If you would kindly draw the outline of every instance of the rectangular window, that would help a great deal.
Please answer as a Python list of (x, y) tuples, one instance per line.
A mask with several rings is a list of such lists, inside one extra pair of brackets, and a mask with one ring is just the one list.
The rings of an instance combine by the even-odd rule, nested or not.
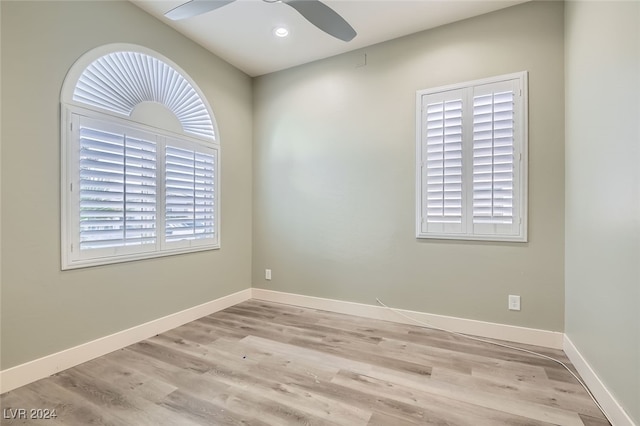
[(67, 159), (63, 204), (63, 244), (66, 249), (63, 258), (63, 270), (215, 248), (219, 248), (217, 187), (218, 175), (218, 148), (187, 137), (177, 137), (152, 129), (112, 119), (107, 120), (69, 112), (68, 132), (71, 150)]
[(417, 212), (416, 234), (418, 238), (467, 239), (472, 240), (526, 241), (527, 115), (527, 73), (523, 72), (484, 80), (421, 91), (417, 92)]

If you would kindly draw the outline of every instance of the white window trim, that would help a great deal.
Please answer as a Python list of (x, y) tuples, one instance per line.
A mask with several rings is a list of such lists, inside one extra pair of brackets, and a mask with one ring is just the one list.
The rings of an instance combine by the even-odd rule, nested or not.
[[(521, 72), (418, 91), (416, 93), (416, 229), (416, 238), (423, 239), (432, 239), (485, 241), (528, 242), (528, 102), (528, 76), (527, 71)], [(423, 110), (423, 96), (455, 90), (468, 89), (487, 84), (504, 82), (516, 79), (521, 101), (516, 111), (517, 121), (520, 125), (515, 129), (515, 161), (519, 163), (516, 189), (519, 194), (514, 207), (518, 215), (513, 219), (518, 221), (518, 232), (509, 235), (487, 234), (473, 234), (472, 229), (472, 197), (463, 195), (463, 232), (458, 233), (438, 232), (428, 232), (424, 230), (423, 225), (424, 206), (423, 201)], [(465, 178), (464, 175), (472, 175), (471, 157), (467, 152), (473, 148), (465, 147), (463, 139), (463, 193), (472, 192), (473, 178)]]
[[(184, 71), (170, 60), (151, 50), (140, 46), (125, 44), (112, 44), (97, 48), (83, 55), (71, 68), (65, 80), (61, 94), (61, 269), (65, 270), (133, 261), (215, 249), (219, 249), (221, 240), (220, 223), (220, 201), (221, 197), (220, 184), (220, 175), (221, 153), (217, 127), (210, 106), (198, 87)], [(115, 254), (103, 257), (85, 258), (79, 257), (71, 250), (79, 250), (79, 235), (78, 204), (79, 196), (70, 192), (74, 185), (78, 190), (79, 171), (78, 162), (71, 164), (76, 156), (70, 150), (79, 148), (79, 142), (71, 128), (75, 115), (109, 122), (145, 133), (150, 133), (164, 139), (165, 143), (183, 141), (194, 146), (200, 146), (202, 150), (215, 152), (216, 163), (214, 167), (215, 181), (215, 207), (215, 238), (203, 240), (183, 240), (178, 244), (164, 242), (165, 227), (164, 216), (164, 164), (156, 176), (157, 185), (156, 224), (156, 242), (152, 251), (147, 252)], [(154, 57), (167, 64), (182, 75), (200, 97), (210, 117), (213, 128), (211, 135), (200, 135), (178, 130), (172, 125), (168, 128), (158, 128), (154, 122), (151, 126), (133, 120), (125, 114), (105, 110), (95, 106), (84, 104), (73, 99), (75, 84), (84, 70), (95, 60), (107, 54), (121, 51), (139, 52)], [(164, 162), (164, 148), (157, 153), (157, 163)]]

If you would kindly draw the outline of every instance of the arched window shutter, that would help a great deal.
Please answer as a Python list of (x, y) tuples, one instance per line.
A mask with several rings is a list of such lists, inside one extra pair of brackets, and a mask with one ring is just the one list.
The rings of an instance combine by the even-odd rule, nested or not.
[(175, 69), (161, 60), (143, 53), (127, 51), (129, 52), (114, 52), (103, 56), (92, 62), (81, 74), (73, 92), (73, 101), (128, 116), (139, 103), (146, 102), (156, 102), (163, 105), (176, 115), (185, 132), (215, 140), (214, 125), (205, 105), (193, 86)]

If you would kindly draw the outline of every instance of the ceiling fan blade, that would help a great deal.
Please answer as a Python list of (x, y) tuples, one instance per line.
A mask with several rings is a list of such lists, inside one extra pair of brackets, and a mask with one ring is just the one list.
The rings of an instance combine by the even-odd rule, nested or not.
[(283, 0), (283, 2), (292, 7), (311, 23), (323, 31), (343, 41), (351, 41), (357, 34), (350, 24), (331, 8), (318, 0)]
[(166, 17), (172, 20), (179, 20), (193, 17), (217, 9), (236, 0), (191, 0), (165, 13)]

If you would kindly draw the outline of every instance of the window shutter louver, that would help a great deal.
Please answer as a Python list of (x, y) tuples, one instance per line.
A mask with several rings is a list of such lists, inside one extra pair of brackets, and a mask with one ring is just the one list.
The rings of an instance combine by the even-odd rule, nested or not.
[(86, 249), (119, 246), (124, 244), (124, 136), (102, 132), (92, 129), (80, 128), (80, 250)]
[(80, 150), (80, 198), (80, 250), (120, 247), (147, 244), (155, 244), (156, 188), (155, 182), (156, 166), (155, 143), (137, 138), (129, 138), (126, 134), (85, 126), (79, 128)]
[(458, 99), (450, 101), (444, 101), (427, 105), (426, 110), (426, 173), (427, 188), (426, 203), (426, 219), (428, 223), (461, 223), (462, 219), (462, 100)]
[(215, 173), (216, 161), (214, 155), (197, 152), (195, 154), (195, 220), (195, 232), (196, 238), (203, 239), (215, 237), (215, 196)]
[(156, 244), (156, 147), (155, 143), (127, 136), (126, 145), (126, 191), (125, 195), (126, 203), (126, 235), (127, 245), (148, 244)]
[(215, 174), (216, 160), (214, 155), (167, 145), (165, 163), (165, 242), (172, 242), (187, 240), (211, 239), (215, 237)]
[(473, 223), (496, 224), (513, 224), (514, 158), (514, 95), (512, 91), (493, 93), (474, 97), (473, 104)]

